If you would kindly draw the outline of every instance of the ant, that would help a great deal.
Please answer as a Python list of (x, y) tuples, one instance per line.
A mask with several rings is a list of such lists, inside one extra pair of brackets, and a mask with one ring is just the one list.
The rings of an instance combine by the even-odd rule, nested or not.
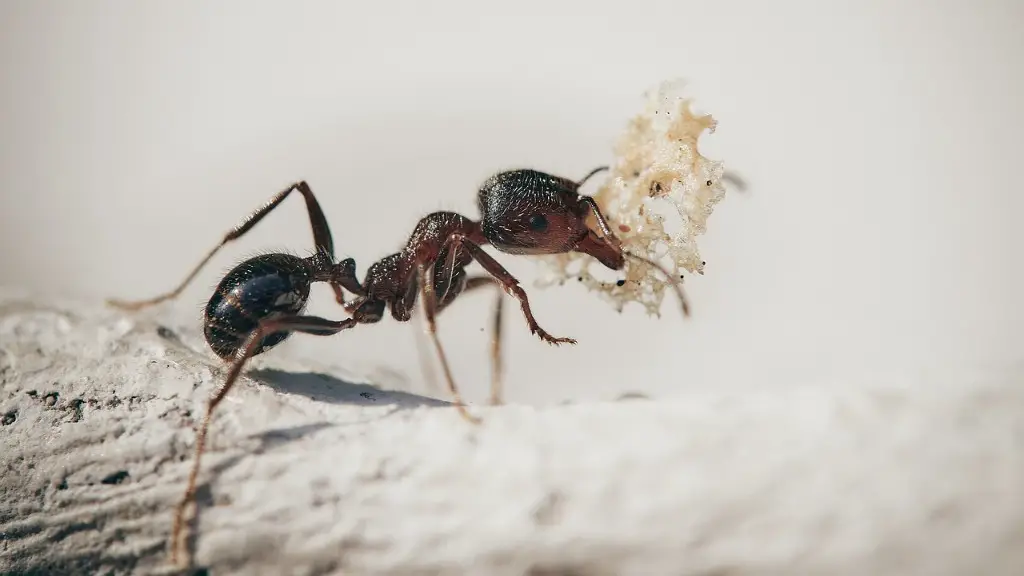
[[(354, 259), (335, 260), (333, 240), (326, 218), (310, 186), (302, 180), (283, 190), (227, 233), (174, 290), (151, 299), (131, 302), (109, 299), (109, 305), (133, 311), (177, 297), (223, 246), (243, 236), (293, 192), (298, 192), (305, 200), (315, 245), (315, 254), (305, 258), (283, 253), (266, 253), (241, 262), (223, 277), (204, 309), (204, 336), (211, 349), (231, 366), (226, 377), (211, 397), (197, 431), (194, 458), (185, 493), (176, 508), (172, 532), (172, 562), (177, 562), (186, 507), (193, 498), (212, 413), (237, 381), (246, 361), (282, 342), (294, 332), (325, 336), (381, 320), (388, 309), (395, 321), (408, 322), (418, 298), (422, 304), (428, 333), (436, 350), (455, 408), (467, 421), (476, 424), (481, 420), (467, 412), (456, 386), (436, 330), (436, 316), (460, 295), (485, 286), (496, 287), (517, 299), (531, 332), (550, 345), (575, 344), (575, 339), (554, 337), (539, 325), (531, 310), (528, 297), (516, 278), (481, 247), (487, 244), (506, 254), (532, 255), (580, 252), (592, 256), (609, 269), (623, 270), (626, 258), (642, 261), (660, 270), (674, 287), (687, 317), (689, 306), (678, 281), (657, 263), (622, 249), (593, 197), (579, 194), (581, 185), (608, 166), (601, 166), (577, 181), (529, 169), (508, 170), (492, 175), (478, 189), (478, 205), (483, 217), (478, 222), (454, 212), (434, 212), (420, 219), (403, 249), (370, 265), (362, 282), (358, 281)], [(325, 282), (333, 289), (337, 301), (350, 316), (340, 321), (302, 314), (314, 282)], [(492, 403), (499, 403), (502, 296), (499, 291), (492, 324)], [(487, 275), (468, 276), (464, 268), (475, 260)], [(587, 224), (587, 216), (595, 217), (601, 236)], [(346, 291), (355, 296), (346, 300)]]

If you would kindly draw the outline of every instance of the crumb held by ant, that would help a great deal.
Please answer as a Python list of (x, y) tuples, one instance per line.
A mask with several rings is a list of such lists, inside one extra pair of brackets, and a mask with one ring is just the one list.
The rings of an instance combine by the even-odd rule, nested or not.
[[(691, 109), (691, 99), (685, 96), (682, 81), (665, 83), (648, 93), (646, 107), (629, 122), (614, 151), (615, 157), (605, 179), (593, 197), (617, 235), (623, 249), (669, 267), (668, 271), (682, 278), (683, 271), (702, 275), (705, 264), (700, 255), (696, 239), (706, 232), (707, 220), (726, 192), (723, 182), (724, 162), (705, 158), (698, 150), (700, 136), (715, 132), (717, 121), (710, 115), (697, 115)], [(629, 259), (624, 267), (625, 279), (614, 283), (603, 282), (590, 272), (593, 262), (579, 252), (538, 257), (548, 268), (538, 283), (542, 286), (556, 285), (571, 277), (598, 293), (620, 311), (630, 302), (638, 302), (652, 315), (658, 316), (665, 293), (675, 277), (666, 278), (652, 266)], [(678, 213), (680, 224), (671, 235), (666, 229), (666, 217), (659, 208), (667, 203)]]

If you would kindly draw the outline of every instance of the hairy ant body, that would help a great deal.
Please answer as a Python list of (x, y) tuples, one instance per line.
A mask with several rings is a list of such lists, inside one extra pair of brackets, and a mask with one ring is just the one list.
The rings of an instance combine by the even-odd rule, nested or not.
[[(485, 286), (495, 286), (517, 299), (531, 332), (550, 344), (576, 344), (575, 340), (551, 336), (534, 318), (527, 295), (515, 277), (481, 247), (487, 244), (507, 254), (552, 254), (576, 251), (588, 254), (610, 269), (621, 270), (629, 257), (659, 268), (673, 283), (686, 316), (689, 308), (678, 282), (656, 263), (623, 251), (594, 199), (578, 192), (584, 182), (607, 167), (600, 167), (576, 181), (526, 169), (501, 172), (487, 179), (478, 190), (478, 203), (482, 216), (478, 222), (453, 212), (434, 212), (420, 219), (402, 250), (379, 260), (368, 268), (363, 283), (357, 279), (354, 259), (335, 260), (332, 235), (322, 209), (309, 186), (301, 181), (283, 190), (226, 235), (174, 290), (150, 300), (131, 302), (109, 300), (110, 304), (125, 309), (139, 309), (177, 297), (222, 246), (243, 236), (293, 192), (300, 192), (307, 205), (316, 251), (308, 258), (279, 253), (263, 254), (240, 263), (221, 280), (204, 311), (204, 332), (207, 343), (218, 356), (231, 364), (228, 375), (211, 397), (197, 431), (194, 459), (184, 496), (176, 508), (172, 533), (172, 560), (178, 560), (185, 509), (193, 498), (212, 413), (237, 380), (247, 360), (275, 346), (295, 332), (324, 336), (381, 320), (387, 310), (400, 323), (410, 320), (416, 301), (421, 301), (428, 332), (439, 358), (456, 409), (473, 424), (480, 421), (465, 410), (436, 331), (436, 316), (461, 294)], [(350, 316), (340, 321), (302, 314), (314, 282), (324, 282), (331, 286), (338, 302)], [(492, 403), (500, 402), (500, 336), (502, 301), (500, 291), (493, 316), (492, 365)], [(469, 277), (464, 268), (475, 260), (487, 274)], [(588, 215), (596, 220), (601, 235), (587, 225)], [(345, 291), (355, 297), (348, 301)]]

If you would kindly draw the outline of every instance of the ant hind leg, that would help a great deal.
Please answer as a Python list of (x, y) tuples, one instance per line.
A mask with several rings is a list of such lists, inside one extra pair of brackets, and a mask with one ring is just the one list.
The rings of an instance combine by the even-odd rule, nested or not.
[[(314, 194), (306, 182), (302, 181), (294, 184), (278, 193), (269, 201), (246, 218), (237, 226), (225, 234), (221, 242), (211, 249), (178, 286), (168, 292), (146, 300), (130, 301), (115, 299), (108, 299), (107, 304), (114, 307), (129, 310), (137, 310), (164, 302), (178, 297), (220, 249), (228, 243), (241, 237), (251, 229), (286, 198), (291, 192), (296, 190), (302, 194), (306, 203), (317, 252), (326, 254), (333, 262), (334, 252), (332, 236), (325, 216)], [(343, 295), (340, 287), (331, 285), (339, 303), (343, 303)]]
[(186, 507), (194, 499), (201, 458), (205, 450), (206, 439), (214, 410), (227, 394), (236, 382), (245, 364), (253, 355), (266, 336), (283, 331), (290, 331), (325, 336), (336, 334), (357, 324), (356, 320), (350, 318), (340, 321), (335, 321), (313, 316), (292, 316), (261, 321), (259, 327), (251, 332), (236, 355), (224, 383), (215, 390), (208, 403), (205, 414), (197, 429), (193, 462), (188, 478), (185, 493), (175, 509), (171, 539), (171, 561), (176, 564), (184, 551), (183, 526)]

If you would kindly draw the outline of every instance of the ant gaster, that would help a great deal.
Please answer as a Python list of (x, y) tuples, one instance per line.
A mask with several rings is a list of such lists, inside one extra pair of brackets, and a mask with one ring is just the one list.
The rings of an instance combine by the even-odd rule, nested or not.
[[(355, 262), (352, 257), (336, 262), (332, 237), (325, 215), (307, 182), (292, 184), (226, 234), (176, 289), (150, 300), (130, 302), (111, 300), (109, 304), (126, 309), (138, 309), (177, 297), (223, 245), (241, 237), (296, 190), (304, 197), (314, 238), (316, 253), (306, 258), (280, 253), (258, 255), (239, 264), (222, 279), (205, 308), (204, 329), (206, 341), (217, 355), (231, 364), (227, 377), (211, 397), (197, 431), (194, 459), (184, 496), (175, 510), (171, 547), (172, 560), (176, 562), (183, 543), (181, 536), (185, 511), (194, 494), (209, 425), (215, 409), (236, 382), (247, 360), (277, 345), (294, 332), (325, 336), (381, 320), (388, 309), (396, 321), (407, 322), (418, 299), (422, 304), (428, 334), (432, 340), (457, 411), (473, 424), (480, 421), (465, 410), (436, 331), (436, 316), (461, 294), (486, 286), (497, 287), (517, 299), (530, 331), (549, 344), (575, 344), (575, 339), (554, 337), (536, 322), (527, 296), (516, 278), (482, 248), (486, 243), (507, 254), (554, 254), (575, 251), (588, 254), (610, 269), (621, 270), (627, 257), (643, 261), (661, 270), (677, 291), (686, 316), (690, 312), (679, 283), (658, 264), (623, 250), (594, 199), (578, 192), (585, 180), (608, 167), (599, 167), (578, 182), (528, 169), (499, 172), (485, 181), (477, 193), (482, 218), (478, 222), (454, 212), (433, 212), (420, 220), (402, 250), (371, 264), (362, 283), (357, 279)], [(339, 321), (303, 314), (313, 282), (326, 282), (350, 317)], [(492, 403), (499, 403), (501, 299), (499, 291), (492, 324)], [(475, 260), (487, 275), (468, 276), (464, 268)], [(588, 215), (596, 220), (601, 236), (587, 224)], [(346, 291), (355, 296), (346, 300)]]

